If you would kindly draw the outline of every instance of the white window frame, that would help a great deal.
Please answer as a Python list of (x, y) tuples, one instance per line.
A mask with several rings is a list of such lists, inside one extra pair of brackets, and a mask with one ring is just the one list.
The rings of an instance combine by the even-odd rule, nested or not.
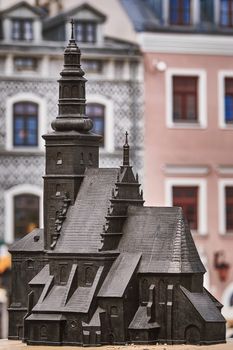
[(233, 129), (233, 124), (227, 124), (225, 121), (225, 78), (233, 78), (233, 70), (220, 70), (218, 74), (218, 93), (219, 117), (219, 128), (230, 130), (228, 129)]
[[(172, 197), (173, 192), (172, 190), (173, 186), (198, 186), (199, 189), (198, 194), (198, 228), (197, 233), (201, 235), (206, 235), (207, 233), (207, 226), (208, 228), (207, 221), (207, 183), (205, 179), (189, 178), (170, 178), (165, 180), (165, 204), (168, 206), (173, 206), (173, 195)], [(191, 231), (194, 233), (197, 231)]]
[(219, 196), (218, 204), (219, 206), (218, 210), (219, 214), (219, 233), (222, 235), (232, 235), (233, 233), (233, 231), (227, 231), (226, 228), (226, 217), (225, 215), (226, 211), (226, 207), (225, 188), (228, 186), (232, 186), (233, 188), (233, 179), (223, 179), (219, 180), (218, 188)]
[[(166, 124), (168, 128), (185, 128), (190, 129), (203, 128), (203, 129), (207, 127), (207, 103), (206, 80), (206, 71), (201, 69), (187, 69), (173, 68), (169, 68), (166, 72), (166, 78), (165, 76), (166, 82)], [(184, 77), (192, 76), (196, 76), (198, 79), (198, 122), (188, 123), (173, 122), (173, 76), (186, 76)]]
[(87, 104), (92, 103), (96, 103), (104, 105), (105, 109), (105, 133), (104, 137), (105, 137), (104, 141), (104, 145), (105, 145), (101, 150), (104, 152), (113, 152), (114, 150), (114, 127), (113, 108), (113, 104), (112, 100), (106, 98), (105, 96), (101, 95), (88, 94), (87, 97)]
[(43, 227), (43, 192), (41, 188), (37, 186), (28, 184), (25, 184), (21, 185), (17, 185), (13, 187), (6, 191), (4, 195), (5, 203), (5, 222), (4, 239), (6, 243), (11, 244), (14, 240), (14, 198), (16, 195), (25, 194), (30, 194), (35, 195), (39, 197), (39, 207), (40, 227)]
[[(44, 143), (41, 136), (46, 132), (46, 103), (44, 99), (34, 94), (30, 93), (20, 93), (15, 95), (8, 98), (6, 102), (6, 149), (10, 151), (29, 152), (44, 151)], [(38, 146), (32, 147), (26, 147), (14, 146), (13, 141), (13, 112), (14, 114), (13, 108), (14, 104), (19, 102), (23, 102), (25, 101), (32, 102), (38, 104)]]
[[(198, 0), (191, 0), (191, 14), (190, 19), (191, 17), (190, 23), (191, 24), (186, 26), (193, 26), (199, 23), (200, 21), (200, 1)], [(169, 6), (170, 2), (169, 0), (163, 0), (162, 2), (163, 10), (163, 20), (165, 25), (171, 25), (169, 21), (169, 16), (170, 10)]]

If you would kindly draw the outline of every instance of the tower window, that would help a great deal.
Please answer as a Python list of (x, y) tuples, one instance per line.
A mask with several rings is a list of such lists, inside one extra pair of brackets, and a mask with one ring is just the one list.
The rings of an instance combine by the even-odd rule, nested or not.
[(198, 81), (198, 77), (184, 76), (174, 76), (173, 79), (173, 122), (197, 122), (198, 120)]
[(38, 107), (37, 103), (25, 102), (14, 103), (13, 112), (13, 132), (14, 146), (38, 146)]
[(184, 215), (188, 221), (191, 229), (196, 230), (198, 229), (198, 186), (173, 186), (173, 193), (172, 191), (173, 199), (173, 205), (176, 206), (182, 207), (183, 211), (184, 211)]
[(56, 187), (56, 196), (60, 196), (61, 194), (61, 188), (60, 184), (57, 184)]
[(101, 104), (95, 103), (88, 103), (86, 107), (86, 113), (89, 118), (93, 121), (93, 127), (92, 131), (95, 133), (100, 135), (104, 137), (103, 138), (100, 145), (103, 147), (105, 146), (104, 138), (105, 136), (105, 106)]
[(35, 195), (25, 193), (25, 194), (16, 195), (14, 198), (14, 235), (15, 239), (20, 239), (26, 234), (31, 232), (34, 228), (39, 227), (39, 197)]
[(62, 156), (61, 152), (58, 152), (57, 155), (57, 160), (56, 164), (58, 165), (62, 165), (63, 161), (62, 160)]
[(85, 21), (77, 21), (75, 24), (75, 35), (77, 42), (86, 43), (95, 43), (96, 41), (96, 23)]
[(227, 123), (228, 124), (233, 123), (233, 78), (225, 78), (225, 97), (224, 95), (225, 103), (225, 123)]
[(190, 0), (170, 0), (170, 24), (175, 25), (189, 25), (190, 23)]
[(23, 18), (24, 19), (19, 18), (21, 19), (13, 19), (12, 24), (12, 39), (15, 40), (22, 40), (29, 41), (33, 40), (33, 22), (31, 19), (27, 19)]
[(233, 25), (233, 0), (221, 0), (220, 3), (220, 22), (221, 26), (228, 27), (232, 27)]

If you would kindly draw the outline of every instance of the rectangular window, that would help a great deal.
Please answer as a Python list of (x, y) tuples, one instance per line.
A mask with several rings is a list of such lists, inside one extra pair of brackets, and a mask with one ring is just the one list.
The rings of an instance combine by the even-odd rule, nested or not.
[(220, 0), (220, 25), (226, 27), (232, 27), (233, 25), (233, 0)]
[(14, 67), (15, 71), (35, 71), (37, 68), (37, 62), (36, 58), (26, 57), (15, 57), (14, 62)]
[(191, 15), (190, 8), (190, 0), (170, 0), (170, 8), (169, 6), (170, 12), (170, 24), (175, 25), (189, 25), (190, 23), (190, 13)]
[(12, 24), (12, 39), (15, 40), (22, 40), (29, 41), (33, 40), (33, 21), (30, 19), (13, 19)]
[(225, 212), (226, 218), (226, 231), (233, 231), (233, 186), (227, 186), (225, 187), (225, 191), (226, 209), (226, 214)]
[(198, 78), (189, 76), (173, 76), (173, 122), (198, 122)]
[(185, 216), (188, 222), (191, 229), (196, 230), (198, 229), (198, 186), (172, 186), (172, 191), (173, 205), (176, 206), (182, 207)]
[(96, 41), (96, 23), (90, 22), (84, 22), (80, 21), (75, 23), (75, 37), (78, 43), (95, 43)]
[(99, 60), (93, 60), (89, 59), (87, 60), (82, 60), (82, 66), (85, 72), (91, 73), (98, 74), (102, 73), (103, 69), (103, 61)]
[(233, 123), (233, 78), (225, 78), (225, 94), (224, 98), (225, 102), (225, 123)]

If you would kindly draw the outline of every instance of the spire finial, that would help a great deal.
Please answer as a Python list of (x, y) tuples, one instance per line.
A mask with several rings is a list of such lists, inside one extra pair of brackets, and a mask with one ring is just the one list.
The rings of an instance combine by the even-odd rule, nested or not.
[(128, 133), (126, 130), (125, 135), (125, 145), (123, 146), (128, 146)]
[(74, 40), (74, 20), (72, 17), (70, 21), (71, 25), (71, 39), (69, 40)]
[(125, 137), (125, 143), (123, 147), (123, 166), (127, 166), (131, 165), (129, 163), (129, 150), (128, 137), (128, 133), (126, 130)]

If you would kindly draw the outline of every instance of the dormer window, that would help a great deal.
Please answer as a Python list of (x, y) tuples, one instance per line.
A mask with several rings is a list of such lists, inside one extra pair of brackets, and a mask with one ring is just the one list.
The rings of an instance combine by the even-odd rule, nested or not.
[(189, 25), (190, 23), (191, 14), (190, 7), (190, 0), (170, 0), (170, 4), (169, 2), (170, 8), (170, 24), (173, 25)]
[(12, 22), (12, 40), (20, 40), (29, 41), (33, 40), (33, 21), (30, 19), (24, 19), (19, 18), (21, 19), (13, 19)]
[(78, 21), (76, 22), (75, 23), (75, 37), (78, 43), (95, 43), (96, 41), (96, 23), (92, 22), (84, 21)]

